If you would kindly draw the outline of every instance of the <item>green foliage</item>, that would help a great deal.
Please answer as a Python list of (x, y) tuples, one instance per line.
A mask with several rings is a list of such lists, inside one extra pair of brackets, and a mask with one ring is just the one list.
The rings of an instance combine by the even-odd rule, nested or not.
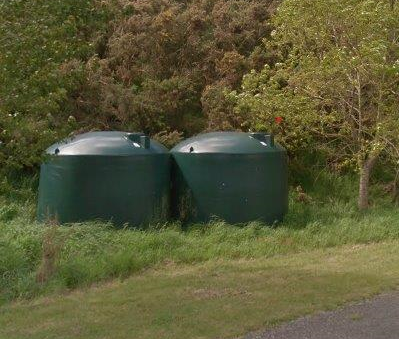
[[(217, 130), (247, 129), (273, 131), (294, 156), (309, 148), (318, 149), (334, 169), (357, 166), (371, 153), (382, 153), (391, 167), (399, 153), (397, 149), (398, 75), (398, 6), (381, 0), (322, 0), (314, 4), (307, 0), (284, 2), (272, 19), (280, 2), (276, 0), (219, 0), (181, 1), (177, 0), (107, 1), (92, 0), (78, 1), (11, 0), (0, 3), (0, 166), (7, 169), (36, 167), (42, 151), (53, 142), (71, 134), (95, 129), (142, 130), (172, 147), (182, 138), (206, 129)], [(273, 119), (281, 115), (284, 121), (278, 125)]]
[[(261, 71), (257, 72), (255, 70), (244, 76), (242, 83), (242, 88), (240, 92), (234, 91), (226, 95), (233, 104), (238, 115), (242, 117), (242, 127), (247, 130), (272, 132), (278, 136), (278, 140), (290, 153), (294, 155), (311, 147), (315, 144), (314, 135), (311, 131), (320, 123), (322, 117), (317, 114), (315, 109), (316, 103), (305, 96), (296, 94), (291, 88), (287, 87), (287, 70), (283, 69), (282, 63), (276, 63), (273, 67), (266, 65)], [(280, 116), (283, 122), (278, 123), (274, 120)]]
[[(399, 7), (390, 5), (388, 1), (372, 0), (354, 1), (322, 0), (317, 2), (305, 0), (295, 1), (288, 0), (282, 3), (274, 19), (273, 43), (267, 43), (267, 48), (275, 49), (280, 58), (279, 62), (268, 64), (261, 72), (252, 72), (244, 78), (242, 94), (232, 93), (231, 97), (236, 103), (237, 109), (246, 119), (247, 128), (266, 128), (278, 132), (287, 147), (294, 150), (306, 146), (316, 147), (328, 153), (331, 162), (339, 166), (361, 166), (365, 160), (382, 152), (394, 157), (398, 156), (398, 145), (399, 119), (398, 91), (399, 85), (399, 44), (397, 38), (399, 31)], [(279, 126), (273, 126), (273, 115), (284, 116), (285, 122)]]
[[(271, 130), (277, 133), (285, 146), (295, 155), (308, 148), (319, 151), (334, 170), (353, 169), (359, 172), (359, 188), (358, 205), (361, 210), (369, 207), (368, 195), (370, 174), (378, 157), (382, 156), (392, 163), (399, 159), (399, 53), (399, 7), (384, 0), (321, 0), (316, 2), (309, 0), (287, 0), (282, 3), (273, 20), (276, 29), (272, 32), (273, 40), (266, 43), (266, 48), (274, 49), (279, 62), (269, 63), (259, 72), (253, 71), (244, 78), (241, 93), (233, 92), (228, 96), (239, 114), (245, 120), (244, 127)], [(283, 117), (283, 123), (273, 124), (273, 115)]]
[(76, 104), (74, 100), (86, 80), (84, 62), (95, 53), (97, 46), (96, 41), (104, 33), (108, 19), (108, 10), (97, 1), (56, 0), (52, 1), (38, 0), (33, 1), (12, 0), (0, 2), (0, 166), (10, 168), (32, 167), (39, 162), (41, 153), (49, 144), (63, 137), (77, 127), (73, 117), (76, 113)]
[(256, 48), (270, 32), (269, 19), (277, 1), (211, 0), (194, 1), (162, 0), (147, 0), (135, 2), (87, 0), (81, 1), (10, 0), (0, 3), (0, 165), (8, 169), (32, 168), (38, 164), (43, 150), (53, 142), (73, 133), (96, 129), (139, 130), (151, 134), (170, 145), (178, 142), (182, 135), (190, 135), (206, 128), (225, 129), (238, 128), (239, 124), (233, 117), (223, 94), (224, 90), (237, 88), (243, 74), (251, 68), (261, 68), (267, 55)]

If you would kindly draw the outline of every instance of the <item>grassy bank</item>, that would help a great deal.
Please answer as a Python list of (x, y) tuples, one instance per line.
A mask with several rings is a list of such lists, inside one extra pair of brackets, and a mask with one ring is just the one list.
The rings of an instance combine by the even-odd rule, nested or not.
[[(180, 224), (154, 225), (148, 230), (114, 229), (109, 224), (99, 223), (74, 224), (67, 227), (50, 227), (34, 222), (35, 199), (30, 180), (20, 183), (18, 190), (11, 190), (3, 181), (3, 203), (0, 208), (0, 304), (15, 299), (30, 298), (45, 294), (49, 294), (116, 278), (124, 278), (149, 268), (166, 266), (170, 264), (190, 264), (217, 260), (262, 258), (351, 244), (364, 244), (399, 239), (399, 213), (395, 207), (383, 199), (381, 192), (374, 192), (374, 200), (379, 202), (366, 213), (358, 213), (354, 203), (356, 193), (353, 180), (346, 177), (319, 177), (307, 190), (311, 200), (307, 203), (298, 202), (294, 192), (290, 198), (290, 211), (283, 223), (274, 228), (255, 222), (245, 225), (228, 225), (219, 220), (206, 225), (194, 225), (183, 229)], [(37, 279), (48, 258), (43, 261), (43, 250), (50, 249), (52, 266), (44, 282)]]
[[(40, 294), (88, 285), (95, 282), (117, 277), (126, 277), (145, 268), (163, 265), (167, 263), (192, 263), (218, 259), (257, 258), (270, 257), (279, 254), (295, 253), (320, 248), (325, 248), (348, 244), (362, 244), (399, 239), (399, 214), (391, 210), (378, 209), (367, 215), (348, 215), (351, 206), (315, 207), (311, 214), (327, 213), (329, 221), (314, 221), (301, 225), (286, 223), (274, 229), (257, 223), (252, 223), (243, 227), (228, 225), (222, 222), (193, 226), (187, 230), (182, 230), (178, 224), (166, 225), (157, 229), (143, 231), (135, 230), (115, 230), (106, 225), (91, 223), (53, 229), (42, 225), (19, 219), (0, 224), (0, 269), (2, 278), (0, 282), (1, 296), (3, 302), (10, 299), (32, 297)], [(44, 284), (36, 282), (35, 278), (42, 259), (42, 242), (49, 237), (53, 237), (52, 242), (60, 245), (56, 255), (56, 270), (53, 276)], [(335, 207), (337, 214), (345, 214), (334, 217), (330, 214)]]
[(116, 281), (99, 287), (77, 291), (72, 294), (40, 299), (30, 302), (19, 302), (0, 308), (0, 337), (5, 338), (135, 338), (139, 339), (160, 338), (231, 338), (306, 314), (319, 310), (332, 309), (346, 302), (360, 299), (398, 287), (399, 275), (397, 264), (399, 257), (399, 241), (393, 242), (319, 250), (292, 255), (285, 255), (267, 259), (262, 258), (249, 260), (216, 260), (194, 265), (169, 265), (161, 270), (151, 270), (121, 282)]

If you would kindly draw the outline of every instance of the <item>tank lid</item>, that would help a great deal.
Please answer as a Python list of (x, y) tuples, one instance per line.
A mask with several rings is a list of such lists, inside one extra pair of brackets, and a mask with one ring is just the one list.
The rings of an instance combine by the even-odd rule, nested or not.
[(167, 149), (159, 143), (151, 139), (143, 133), (134, 133), (111, 131), (104, 131), (102, 132), (91, 132), (78, 135), (64, 140), (49, 147), (46, 151), (48, 154), (59, 155), (91, 155), (114, 156), (145, 155), (146, 154), (167, 153)]
[(259, 132), (255, 133), (231, 132), (213, 132), (201, 134), (183, 141), (174, 147), (170, 152), (177, 153), (215, 153), (238, 154), (253, 154), (267, 152), (284, 149), (279, 145), (274, 143), (274, 139), (273, 135)]

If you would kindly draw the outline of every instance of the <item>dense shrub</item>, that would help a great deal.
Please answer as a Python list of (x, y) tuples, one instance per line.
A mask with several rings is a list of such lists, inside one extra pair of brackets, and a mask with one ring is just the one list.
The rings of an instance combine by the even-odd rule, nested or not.
[(108, 1), (88, 0), (53, 0), (9, 0), (0, 3), (0, 166), (10, 168), (33, 167), (39, 163), (42, 150), (51, 143), (71, 133), (95, 129), (139, 130), (158, 136), (169, 145), (175, 143), (184, 135), (189, 135), (207, 128), (230, 129), (240, 128), (240, 121), (236, 119), (229, 103), (224, 100), (224, 91), (238, 88), (243, 74), (250, 69), (263, 67), (268, 54), (256, 47), (270, 34), (269, 18), (275, 7), (276, 0), (211, 0), (191, 1), (170, 0)]
[(16, 168), (30, 167), (38, 163), (41, 152), (49, 143), (66, 135), (76, 128), (74, 116), (79, 108), (76, 101), (86, 78), (85, 73), (85, 62), (95, 53), (102, 35), (106, 30), (111, 8), (102, 6), (99, 1), (91, 0), (78, 1), (72, 0), (36, 0), (32, 1), (18, 0), (9, 0), (0, 2), (0, 167)]
[(102, 127), (136, 129), (152, 134), (173, 131), (183, 132), (186, 136), (200, 131), (208, 127), (222, 129), (232, 129), (241, 127), (235, 118), (230, 117), (228, 104), (224, 105), (224, 90), (238, 88), (242, 77), (249, 69), (262, 67), (266, 58), (266, 52), (259, 53), (256, 47), (261, 44), (262, 39), (268, 37), (271, 29), (268, 22), (276, 1), (246, 0), (211, 0), (189, 1), (165, 0), (126, 1), (123, 10), (125, 16), (116, 22), (108, 41), (105, 54), (102, 58), (94, 58), (89, 65), (92, 87), (82, 101), (91, 107), (90, 111), (96, 112), (96, 119)]

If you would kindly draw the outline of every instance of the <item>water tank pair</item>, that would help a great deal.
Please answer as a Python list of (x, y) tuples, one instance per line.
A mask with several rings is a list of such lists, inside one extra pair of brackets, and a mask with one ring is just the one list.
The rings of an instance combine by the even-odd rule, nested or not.
[(206, 222), (215, 217), (231, 223), (242, 223), (257, 220), (270, 224), (282, 220), (288, 205), (287, 166), (286, 151), (274, 141), (273, 136), (261, 133), (219, 132), (202, 134), (184, 141), (176, 146), (169, 152), (165, 147), (141, 133), (111, 132), (93, 132), (76, 136), (54, 145), (47, 149), (48, 158), (41, 168), (39, 192), (38, 217), (40, 221), (55, 220), (61, 223), (77, 222), (98, 219), (112, 222), (116, 225), (144, 226), (151, 223), (164, 222), (173, 219), (179, 219), (186, 223)]

